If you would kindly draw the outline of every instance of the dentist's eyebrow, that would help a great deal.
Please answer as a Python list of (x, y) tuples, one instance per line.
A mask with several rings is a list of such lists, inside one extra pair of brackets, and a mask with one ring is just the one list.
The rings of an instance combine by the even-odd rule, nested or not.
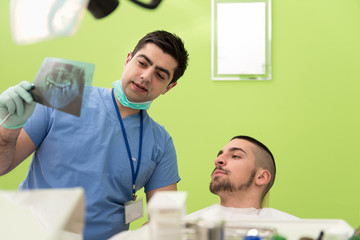
[[(170, 77), (170, 73), (167, 69), (157, 66), (156, 65), (155, 69), (159, 70), (165, 73), (168, 77), (169, 79)], [(154, 64), (147, 56), (143, 54), (139, 54), (138, 57), (142, 57), (143, 58), (152, 66)]]

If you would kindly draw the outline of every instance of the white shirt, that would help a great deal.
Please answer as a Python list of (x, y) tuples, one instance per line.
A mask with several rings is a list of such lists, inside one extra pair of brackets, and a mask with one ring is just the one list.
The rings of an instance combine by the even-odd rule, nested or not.
[(200, 210), (192, 213), (185, 216), (184, 220), (196, 220), (200, 219), (207, 220), (226, 220), (224, 221), (237, 220), (272, 219), (280, 220), (295, 219), (299, 219), (299, 218), (287, 213), (271, 208), (263, 208), (259, 209), (253, 208), (241, 208), (225, 207), (218, 204), (213, 205)]

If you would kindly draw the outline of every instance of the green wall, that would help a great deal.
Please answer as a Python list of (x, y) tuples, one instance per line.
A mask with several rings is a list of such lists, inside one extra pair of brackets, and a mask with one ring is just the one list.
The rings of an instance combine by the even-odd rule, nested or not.
[[(45, 57), (57, 57), (89, 62), (96, 64), (93, 86), (110, 87), (112, 82), (121, 76), (126, 55), (132, 49), (139, 38), (151, 30), (164, 29), (176, 33), (183, 38), (190, 54), (190, 63), (187, 71), (176, 87), (153, 104), (149, 112), (155, 120), (164, 125), (173, 137), (177, 149), (179, 169), (182, 179), (178, 186), (179, 190), (188, 191), (187, 211), (191, 212), (218, 202), (217, 198), (208, 191), (210, 176), (217, 152), (232, 136), (242, 134), (250, 135), (264, 142), (274, 153), (277, 164), (278, 174), (270, 196), (270, 206), (303, 218), (339, 218), (345, 220), (354, 227), (360, 226), (360, 178), (358, 172), (360, 168), (359, 150), (360, 116), (358, 110), (360, 106), (360, 81), (359, 77), (360, 49), (360, 0), (272, 0), (272, 81), (212, 81), (210, 76), (211, 68), (211, 0), (164, 0), (158, 9), (151, 11), (139, 8), (128, 1), (122, 1), (113, 14), (101, 20), (96, 20), (87, 11), (78, 31), (74, 36), (56, 39), (30, 45), (18, 46), (11, 39), (9, 24), (9, 1), (0, 1), (0, 92), (24, 79), (32, 81)], [(25, 176), (29, 160), (9, 174), (0, 178), (0, 189), (15, 189)], [(139, 220), (131, 228), (141, 225), (144, 220)]]

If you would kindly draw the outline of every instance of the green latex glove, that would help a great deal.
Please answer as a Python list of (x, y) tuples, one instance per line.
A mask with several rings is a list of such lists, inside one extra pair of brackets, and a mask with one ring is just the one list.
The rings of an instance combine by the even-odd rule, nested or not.
[(15, 129), (24, 126), (27, 120), (32, 114), (36, 105), (29, 91), (32, 87), (31, 83), (26, 81), (22, 81), (22, 82), (15, 86), (9, 88), (0, 95), (0, 118), (1, 122), (10, 112), (11, 116), (3, 123), (3, 127), (11, 129)]

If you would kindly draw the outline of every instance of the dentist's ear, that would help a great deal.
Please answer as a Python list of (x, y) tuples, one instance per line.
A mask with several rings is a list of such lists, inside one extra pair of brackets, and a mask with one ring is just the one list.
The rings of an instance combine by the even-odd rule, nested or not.
[(132, 57), (132, 52), (128, 52), (126, 60), (124, 65), (126, 66), (129, 61), (131, 60), (133, 56)]
[(177, 85), (177, 82), (174, 82), (170, 84), (165, 88), (167, 89), (163, 89), (165, 90), (161, 93), (164, 94)]

